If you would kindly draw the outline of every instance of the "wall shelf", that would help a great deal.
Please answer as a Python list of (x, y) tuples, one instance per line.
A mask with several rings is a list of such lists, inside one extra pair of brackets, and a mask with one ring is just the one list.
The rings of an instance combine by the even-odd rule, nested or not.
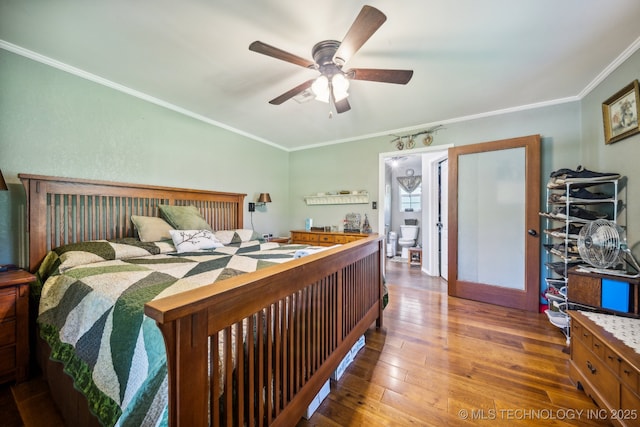
[(369, 197), (368, 193), (360, 193), (358, 194), (338, 194), (334, 195), (312, 196), (306, 196), (305, 201), (307, 205), (327, 205), (350, 204), (365, 204), (369, 203)]

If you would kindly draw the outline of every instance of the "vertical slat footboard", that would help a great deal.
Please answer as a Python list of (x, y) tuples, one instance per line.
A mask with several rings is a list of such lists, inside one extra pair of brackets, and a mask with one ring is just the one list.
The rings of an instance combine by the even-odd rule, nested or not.
[(366, 239), (280, 265), (244, 275), (168, 298), (152, 301), (145, 308), (146, 314), (155, 319), (165, 337), (169, 378), (170, 426), (236, 426), (293, 425), (357, 340), (374, 322), (381, 324), (382, 296), (382, 238), (373, 236)]

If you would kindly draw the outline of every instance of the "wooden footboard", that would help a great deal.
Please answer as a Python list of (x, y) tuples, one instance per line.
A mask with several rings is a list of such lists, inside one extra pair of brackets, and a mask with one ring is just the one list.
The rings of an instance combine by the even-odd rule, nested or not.
[[(382, 327), (383, 268), (383, 237), (370, 237), (279, 265), (270, 267), (148, 303), (144, 312), (156, 321), (165, 339), (169, 380), (169, 420), (171, 426), (266, 425), (293, 425), (297, 420), (357, 340), (375, 322)], [(214, 230), (232, 230), (243, 226), (244, 194), (20, 174), (26, 193), (28, 219), (30, 271), (35, 271), (49, 250), (60, 245), (98, 239), (113, 239), (134, 236), (130, 215), (157, 216), (160, 204), (196, 206)], [(76, 411), (63, 409), (67, 423), (81, 425)], [(65, 396), (71, 387), (61, 390), (52, 390), (52, 394)]]
[(358, 338), (376, 321), (378, 326), (382, 326), (383, 279), (382, 274), (383, 250), (381, 237), (372, 237), (283, 264), (227, 280), (223, 286), (206, 287), (147, 303), (145, 313), (156, 321), (164, 336), (169, 374), (169, 418), (171, 426), (266, 425), (294, 425)]

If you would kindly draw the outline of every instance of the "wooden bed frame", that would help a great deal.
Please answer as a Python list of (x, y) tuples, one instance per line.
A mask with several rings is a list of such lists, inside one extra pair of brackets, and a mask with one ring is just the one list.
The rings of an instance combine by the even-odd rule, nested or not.
[[(382, 237), (373, 235), (367, 238), (275, 266), (242, 275), (169, 297), (152, 301), (145, 306), (145, 314), (154, 319), (164, 336), (169, 380), (169, 426), (267, 425), (294, 425), (351, 348), (373, 323), (382, 327), (384, 250)], [(196, 205), (214, 230), (243, 228), (243, 206), (245, 194), (208, 191), (20, 174), (27, 196), (30, 271), (35, 271), (49, 250), (60, 245), (88, 240), (130, 237), (134, 235), (130, 215), (158, 216), (159, 204)], [(82, 398), (62, 372), (59, 364), (48, 361), (43, 368), (58, 404), (67, 422), (86, 422), (91, 417)], [(218, 346), (220, 333), (229, 344), (232, 333), (245, 338), (232, 345)], [(212, 369), (223, 365), (225, 370)]]

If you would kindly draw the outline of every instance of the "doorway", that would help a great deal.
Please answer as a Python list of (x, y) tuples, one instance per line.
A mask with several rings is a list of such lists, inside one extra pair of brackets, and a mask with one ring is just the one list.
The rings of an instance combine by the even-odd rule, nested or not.
[[(407, 169), (414, 169), (415, 174), (421, 173), (422, 182), (421, 193), (421, 211), (408, 215), (418, 219), (419, 230), (418, 241), (422, 249), (422, 271), (431, 276), (443, 276), (446, 280), (447, 270), (447, 234), (442, 238), (440, 203), (447, 198), (446, 185), (447, 177), (446, 172), (444, 178), (444, 199), (441, 198), (443, 189), (440, 176), (442, 172), (441, 165), (447, 158), (449, 149), (452, 145), (448, 145), (419, 149), (380, 153), (379, 158), (379, 195), (378, 230), (387, 237), (390, 230), (398, 234), (401, 215), (399, 202), (397, 198), (398, 186), (390, 170), (390, 161), (402, 158), (410, 158), (419, 159), (419, 169), (405, 165), (411, 164), (409, 159), (401, 161), (398, 166), (403, 173)], [(442, 250), (445, 254), (444, 263), (442, 261)], [(393, 192), (397, 197), (392, 197)]]
[(440, 275), (443, 279), (448, 280), (448, 158), (446, 158), (438, 161), (438, 180), (439, 188), (438, 213), (438, 221), (437, 225), (439, 232), (438, 262)]

